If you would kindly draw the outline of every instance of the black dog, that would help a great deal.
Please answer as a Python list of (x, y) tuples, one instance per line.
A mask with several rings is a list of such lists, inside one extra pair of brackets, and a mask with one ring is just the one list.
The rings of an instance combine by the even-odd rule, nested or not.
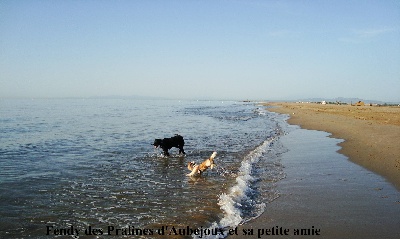
[(161, 147), (163, 149), (164, 153), (165, 156), (169, 156), (168, 150), (172, 148), (173, 147), (179, 148), (179, 153), (181, 153), (185, 154), (183, 147), (184, 145), (184, 140), (182, 136), (176, 134), (174, 137), (161, 139), (155, 139), (154, 143), (153, 144), (155, 148)]

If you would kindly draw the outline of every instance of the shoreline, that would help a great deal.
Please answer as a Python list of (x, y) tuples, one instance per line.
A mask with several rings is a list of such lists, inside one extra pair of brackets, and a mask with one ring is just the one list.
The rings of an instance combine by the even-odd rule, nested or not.
[(343, 139), (344, 141), (338, 144), (342, 147), (338, 152), (347, 156), (349, 160), (367, 169), (384, 177), (396, 187), (400, 192), (400, 147), (397, 145), (400, 140), (400, 107), (355, 106), (347, 105), (326, 105), (311, 103), (294, 103), (275, 102), (271, 103), (263, 103), (264, 106), (271, 106), (268, 111), (290, 115), (289, 124), (298, 125), (304, 129), (324, 131), (330, 133), (333, 138)]
[[(267, 204), (264, 212), (258, 217), (237, 227), (238, 234), (228, 236), (228, 238), (311, 238), (315, 237), (332, 239), (341, 238), (364, 239), (387, 238), (398, 238), (400, 234), (400, 217), (400, 192), (395, 185), (383, 177), (366, 169), (344, 155), (340, 150), (344, 142), (337, 134), (331, 135), (328, 130), (315, 130), (307, 128), (300, 121), (305, 119), (300, 115), (306, 112), (293, 108), (286, 109), (292, 117), (288, 126), (288, 134), (280, 139), (282, 144), (290, 150), (283, 154), (281, 162), (287, 177), (275, 183), (280, 196)], [(299, 118), (300, 127), (294, 123), (292, 113)], [(332, 124), (333, 117), (323, 124)], [(279, 108), (267, 109), (278, 113)], [(312, 123), (318, 124), (318, 120), (314, 119)], [(281, 233), (287, 229), (287, 235)], [(312, 111), (308, 119), (312, 118)], [(348, 123), (355, 122), (350, 119)]]

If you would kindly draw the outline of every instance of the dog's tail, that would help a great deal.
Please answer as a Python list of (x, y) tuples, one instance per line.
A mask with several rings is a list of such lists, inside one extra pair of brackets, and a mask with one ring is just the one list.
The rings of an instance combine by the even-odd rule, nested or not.
[(210, 157), (209, 159), (209, 163), (210, 163), (209, 167), (212, 169), (217, 166), (216, 165), (214, 162), (214, 160), (215, 156), (216, 158), (217, 152), (214, 151)]
[(215, 156), (216, 158), (217, 152), (214, 151), (210, 157), (209, 159), (212, 160), (214, 160)]

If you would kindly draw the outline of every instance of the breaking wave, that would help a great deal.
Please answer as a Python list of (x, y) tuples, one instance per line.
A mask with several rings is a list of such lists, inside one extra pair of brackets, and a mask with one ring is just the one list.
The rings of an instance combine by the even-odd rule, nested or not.
[[(223, 215), (219, 222), (214, 222), (209, 228), (225, 228), (224, 232), (227, 233), (227, 228), (234, 228), (239, 225), (258, 217), (265, 211), (266, 205), (265, 201), (272, 201), (279, 196), (278, 192), (271, 187), (267, 190), (261, 190), (262, 184), (268, 183), (271, 184), (285, 177), (280, 163), (275, 161), (276, 157), (271, 161), (268, 156), (277, 154), (267, 154), (274, 149), (274, 143), (279, 137), (280, 132), (277, 135), (268, 139), (247, 154), (243, 159), (236, 178), (236, 182), (233, 186), (229, 188), (228, 192), (220, 194), (218, 203), (223, 213)], [(226, 234), (220, 234), (209, 236), (206, 238), (223, 238), (227, 236)], [(267, 197), (263, 196), (261, 201), (260, 199), (260, 191), (268, 191)], [(275, 173), (266, 173), (265, 170), (271, 170)], [(270, 166), (274, 167), (272, 170)]]

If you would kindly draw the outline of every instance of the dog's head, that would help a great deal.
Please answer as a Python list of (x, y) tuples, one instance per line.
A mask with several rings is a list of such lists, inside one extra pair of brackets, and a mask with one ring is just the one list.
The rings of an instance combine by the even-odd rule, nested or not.
[(162, 139), (155, 139), (153, 145), (156, 149), (157, 148), (160, 146), (161, 146), (162, 142)]

